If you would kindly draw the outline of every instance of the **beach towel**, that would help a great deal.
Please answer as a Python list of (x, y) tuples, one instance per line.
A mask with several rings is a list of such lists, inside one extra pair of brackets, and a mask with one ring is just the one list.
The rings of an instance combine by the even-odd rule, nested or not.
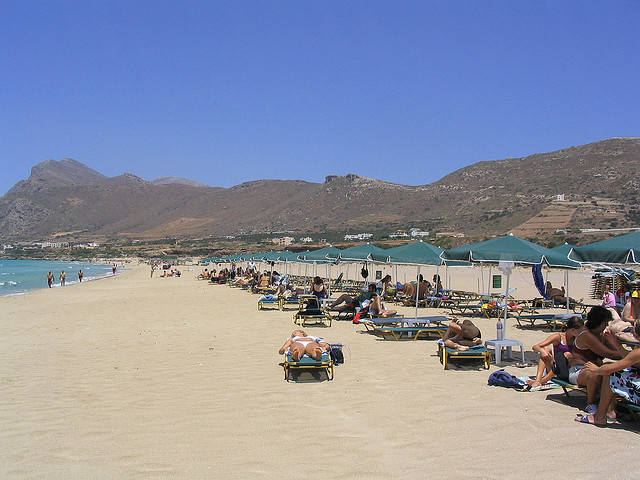
[[(550, 381), (538, 387), (532, 388), (526, 388), (526, 387), (521, 391), (542, 391), (560, 387), (560, 385)], [(522, 377), (516, 377), (521, 381), (526, 383), (529, 380), (533, 381), (537, 377), (533, 376), (526, 376)], [(529, 386), (528, 383), (527, 386)]]

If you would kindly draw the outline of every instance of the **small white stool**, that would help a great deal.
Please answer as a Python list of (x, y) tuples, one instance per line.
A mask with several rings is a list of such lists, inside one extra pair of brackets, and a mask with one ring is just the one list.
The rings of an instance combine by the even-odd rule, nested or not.
[(511, 358), (512, 352), (512, 347), (520, 347), (521, 360), (523, 364), (525, 362), (524, 349), (523, 342), (516, 340), (505, 339), (503, 340), (489, 340), (485, 342), (485, 347), (493, 346), (494, 348), (495, 364), (501, 364), (502, 349), (505, 348), (507, 349), (507, 357)]

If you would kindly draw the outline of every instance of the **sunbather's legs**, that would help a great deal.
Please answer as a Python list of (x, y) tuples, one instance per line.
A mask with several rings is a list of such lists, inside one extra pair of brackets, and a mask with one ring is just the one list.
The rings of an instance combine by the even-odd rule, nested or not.
[(601, 379), (599, 375), (595, 375), (590, 372), (584, 367), (580, 372), (578, 376), (578, 386), (585, 386), (587, 391), (587, 405), (595, 404), (596, 396), (600, 388), (601, 383)]
[[(548, 357), (544, 359), (542, 357), (539, 361), (535, 380), (530, 380), (526, 382), (534, 387), (540, 386), (546, 383), (555, 377), (552, 367), (552, 357)], [(551, 354), (553, 348), (552, 346), (543, 347)], [(546, 368), (547, 373), (545, 376), (544, 372)]]
[(295, 361), (299, 361), (300, 359), (305, 353), (306, 348), (304, 344), (296, 342), (295, 342), (291, 345), (290, 349), (292, 354), (292, 359)]
[(322, 352), (323, 351), (321, 346), (316, 342), (313, 342), (306, 346), (305, 351), (305, 353), (315, 360), (321, 360)]
[(354, 303), (354, 300), (350, 295), (346, 294), (342, 294), (333, 302), (328, 306), (329, 309), (333, 309), (344, 302), (346, 306), (347, 305)]

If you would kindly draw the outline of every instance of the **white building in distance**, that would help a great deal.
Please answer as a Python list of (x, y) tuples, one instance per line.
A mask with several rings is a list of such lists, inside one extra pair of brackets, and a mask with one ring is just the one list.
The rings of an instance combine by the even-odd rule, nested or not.
[(357, 234), (348, 234), (344, 236), (344, 240), (347, 241), (365, 240), (370, 238), (373, 237), (373, 234), (367, 233), (361, 233)]

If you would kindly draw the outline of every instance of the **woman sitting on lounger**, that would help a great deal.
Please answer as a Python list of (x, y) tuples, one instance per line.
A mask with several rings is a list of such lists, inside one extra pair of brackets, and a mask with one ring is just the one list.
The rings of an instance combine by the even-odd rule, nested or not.
[(480, 331), (470, 320), (466, 319), (462, 322), (454, 318), (450, 323), (448, 328), (443, 338), (445, 347), (453, 348), (459, 351), (467, 351), (472, 346), (478, 345), (482, 343)]
[(382, 296), (377, 294), (371, 298), (369, 305), (369, 313), (381, 317), (386, 317), (395, 315), (398, 312), (395, 310), (387, 310), (382, 302)]
[(569, 383), (576, 384), (587, 388), (587, 413), (594, 413), (597, 409), (595, 401), (601, 382), (599, 378), (584, 367), (589, 362), (602, 365), (602, 358), (619, 359), (623, 358), (627, 352), (609, 332), (602, 333), (612, 317), (610, 312), (603, 306), (594, 306), (587, 314), (586, 328), (577, 334), (572, 344), (569, 373)]
[(327, 289), (321, 277), (315, 276), (312, 281), (311, 286), (311, 294), (316, 296), (319, 299), (327, 298), (328, 297), (327, 293)]
[(305, 353), (310, 357), (318, 361), (321, 360), (322, 353), (329, 350), (330, 346), (329, 344), (314, 336), (308, 336), (303, 330), (294, 330), (291, 335), (291, 336), (282, 346), (279, 351), (280, 354), (290, 351), (293, 361), (299, 361)]
[[(613, 363), (607, 363), (601, 366), (589, 362), (585, 365), (585, 369), (598, 379), (602, 376), (600, 401), (595, 414), (583, 416), (575, 420), (585, 423), (590, 423), (598, 425), (607, 425), (607, 418), (615, 420), (615, 396), (621, 397), (627, 402), (640, 405), (640, 349), (633, 349), (623, 359)], [(634, 322), (633, 333), (636, 341), (640, 343), (640, 319)]]
[(545, 384), (555, 377), (553, 369), (553, 360), (559, 356), (571, 351), (571, 346), (575, 338), (584, 328), (584, 322), (581, 317), (576, 316), (570, 318), (560, 333), (554, 333), (538, 344), (534, 345), (532, 349), (540, 354), (536, 378), (526, 382), (533, 388), (537, 388)]

